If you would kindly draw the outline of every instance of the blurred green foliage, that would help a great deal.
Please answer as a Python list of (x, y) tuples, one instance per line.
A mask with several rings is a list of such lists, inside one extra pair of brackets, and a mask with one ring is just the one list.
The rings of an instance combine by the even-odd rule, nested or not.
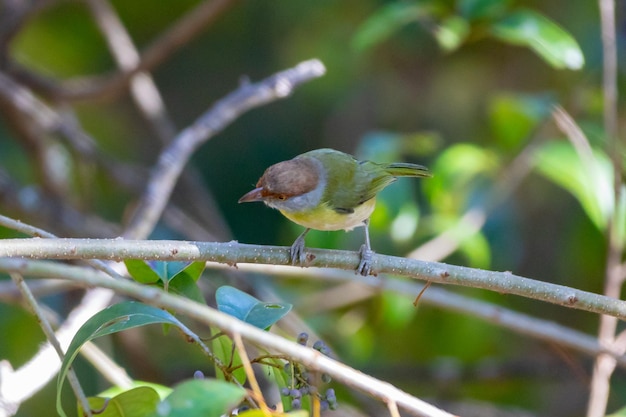
[[(292, 97), (246, 114), (200, 149), (192, 162), (219, 205), (212, 216), (224, 216), (232, 234), (218, 237), (252, 243), (290, 245), (302, 229), (266, 207), (241, 205), (236, 203), (269, 165), (314, 148), (331, 147), (377, 161), (408, 160), (428, 165), (436, 176), (425, 181), (400, 180), (381, 193), (371, 223), (372, 245), (377, 252), (402, 255), (448, 230), (459, 244), (444, 261), (484, 268), (511, 270), (518, 274), (596, 292), (602, 292), (606, 246), (603, 234), (612, 210), (626, 210), (626, 203), (611, 201), (612, 175), (602, 125), (600, 30), (595, 2), (466, 0), (390, 1), (374, 0), (265, 2), (249, 0), (236, 3), (200, 36), (176, 52), (152, 73), (176, 125), (180, 130), (238, 84), (244, 75), (255, 80), (315, 56), (327, 65), (327, 75), (298, 89)], [(303, 317), (345, 361), (421, 397), (429, 397), (444, 404), (483, 401), (502, 407), (522, 408), (539, 415), (576, 416), (586, 407), (588, 360), (472, 318), (424, 305), (413, 308), (410, 297), (384, 292), (366, 301)], [(29, 19), (11, 45), (11, 57), (34, 72), (61, 79), (115, 71), (103, 39), (83, 3), (61, 2)], [(76, 104), (78, 118), (105, 157), (150, 167), (162, 146), (126, 95), (113, 102)], [(71, 179), (76, 205), (119, 223), (134, 196), (94, 166), (81, 166), (81, 157), (68, 152), (61, 170)], [(143, 0), (111, 2), (141, 50), (198, 2), (190, 0), (162, 3)], [(0, 357), (18, 366), (41, 340), (34, 322), (16, 307), (1, 305)], [(41, 181), (35, 160), (4, 117), (0, 126), (0, 164), (23, 188), (20, 198), (29, 199), (28, 189)], [(469, 296), (486, 300), (593, 333), (598, 317), (550, 305), (468, 289), (454, 289)], [(550, 115), (555, 103), (567, 108), (587, 134), (592, 146), (591, 159), (584, 159), (555, 127)], [(312, 231), (306, 239), (309, 246), (357, 250), (363, 239), (361, 229), (349, 233)], [(177, 356), (176, 361), (154, 360), (149, 373), (165, 384), (190, 376), (198, 363)], [(275, 285), (297, 313), (309, 294), (325, 288), (323, 283), (285, 280)], [(484, 214), (484, 225), (476, 232), (460, 219), (471, 209)], [(147, 372), (120, 349), (113, 351), (132, 373)], [(610, 412), (626, 404), (626, 390), (612, 391)], [(36, 397), (23, 407), (23, 415), (43, 415)], [(167, 357), (168, 340), (154, 345), (154, 357)], [(511, 169), (525, 151), (529, 154), (521, 173)], [(180, 237), (162, 224), (158, 237)], [(212, 272), (210, 288), (229, 277)], [(615, 386), (624, 386), (624, 374), (620, 371), (614, 379)], [(65, 300), (53, 299), (51, 305), (62, 310)], [(3, 238), (13, 234), (0, 228)]]

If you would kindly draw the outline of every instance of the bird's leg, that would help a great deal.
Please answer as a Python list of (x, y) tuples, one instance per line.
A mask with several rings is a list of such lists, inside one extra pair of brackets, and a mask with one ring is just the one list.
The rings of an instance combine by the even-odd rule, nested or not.
[(306, 260), (305, 245), (305, 237), (307, 233), (312, 229), (306, 228), (302, 234), (295, 240), (291, 247), (290, 252), (290, 257), (292, 265), (298, 265), (303, 266)]
[(372, 274), (372, 258), (374, 253), (371, 248), (370, 242), (369, 231), (369, 219), (364, 220), (365, 236), (365, 243), (361, 247), (359, 252), (360, 254), (360, 263), (355, 271), (363, 276), (367, 276)]

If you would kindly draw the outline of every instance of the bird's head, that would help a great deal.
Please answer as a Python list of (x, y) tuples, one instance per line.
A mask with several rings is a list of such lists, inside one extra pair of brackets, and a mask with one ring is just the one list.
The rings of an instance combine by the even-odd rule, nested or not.
[(312, 158), (298, 158), (278, 163), (269, 167), (258, 181), (255, 188), (241, 197), (238, 203), (261, 201), (271, 207), (281, 210), (295, 212), (313, 209), (320, 202), (326, 182), (323, 168), (320, 162)]

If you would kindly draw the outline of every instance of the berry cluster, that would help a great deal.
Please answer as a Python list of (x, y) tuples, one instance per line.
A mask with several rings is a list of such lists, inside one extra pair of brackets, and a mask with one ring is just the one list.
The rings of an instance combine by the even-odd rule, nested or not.
[[(337, 408), (337, 400), (334, 389), (330, 388), (322, 395), (314, 384), (314, 378), (310, 374), (305, 367), (297, 363), (286, 362), (284, 369), (285, 373), (290, 376), (292, 382), (289, 387), (282, 388), (281, 393), (283, 396), (291, 398), (291, 409), (302, 409), (302, 400), (305, 395), (314, 395), (319, 398), (322, 410), (331, 409), (333, 410)], [(322, 341), (318, 340), (313, 344), (312, 348), (329, 357), (331, 352), (330, 348)], [(308, 334), (303, 332), (298, 335), (297, 342), (306, 347), (309, 338)], [(327, 383), (331, 382), (331, 377), (327, 374), (322, 373), (321, 378), (322, 382)]]

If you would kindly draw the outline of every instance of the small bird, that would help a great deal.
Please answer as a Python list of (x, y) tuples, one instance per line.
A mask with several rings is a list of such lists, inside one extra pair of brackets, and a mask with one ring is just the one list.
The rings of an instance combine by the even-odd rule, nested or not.
[(302, 154), (290, 160), (280, 162), (269, 167), (258, 181), (255, 188), (241, 197), (238, 203), (262, 201), (270, 207), (277, 209), (290, 220), (306, 228), (291, 246), (290, 257), (292, 264), (304, 265), (306, 260), (305, 245), (305, 236), (311, 229), (328, 231), (343, 230), (349, 231), (358, 226), (365, 226), (365, 241), (360, 250), (360, 263), (356, 271), (365, 277), (372, 273), (372, 251), (368, 232), (369, 218), (375, 207), (376, 195), (399, 177), (428, 177), (433, 176), (425, 166), (408, 163), (377, 163), (369, 161), (359, 161), (350, 155), (333, 149), (317, 149)]

